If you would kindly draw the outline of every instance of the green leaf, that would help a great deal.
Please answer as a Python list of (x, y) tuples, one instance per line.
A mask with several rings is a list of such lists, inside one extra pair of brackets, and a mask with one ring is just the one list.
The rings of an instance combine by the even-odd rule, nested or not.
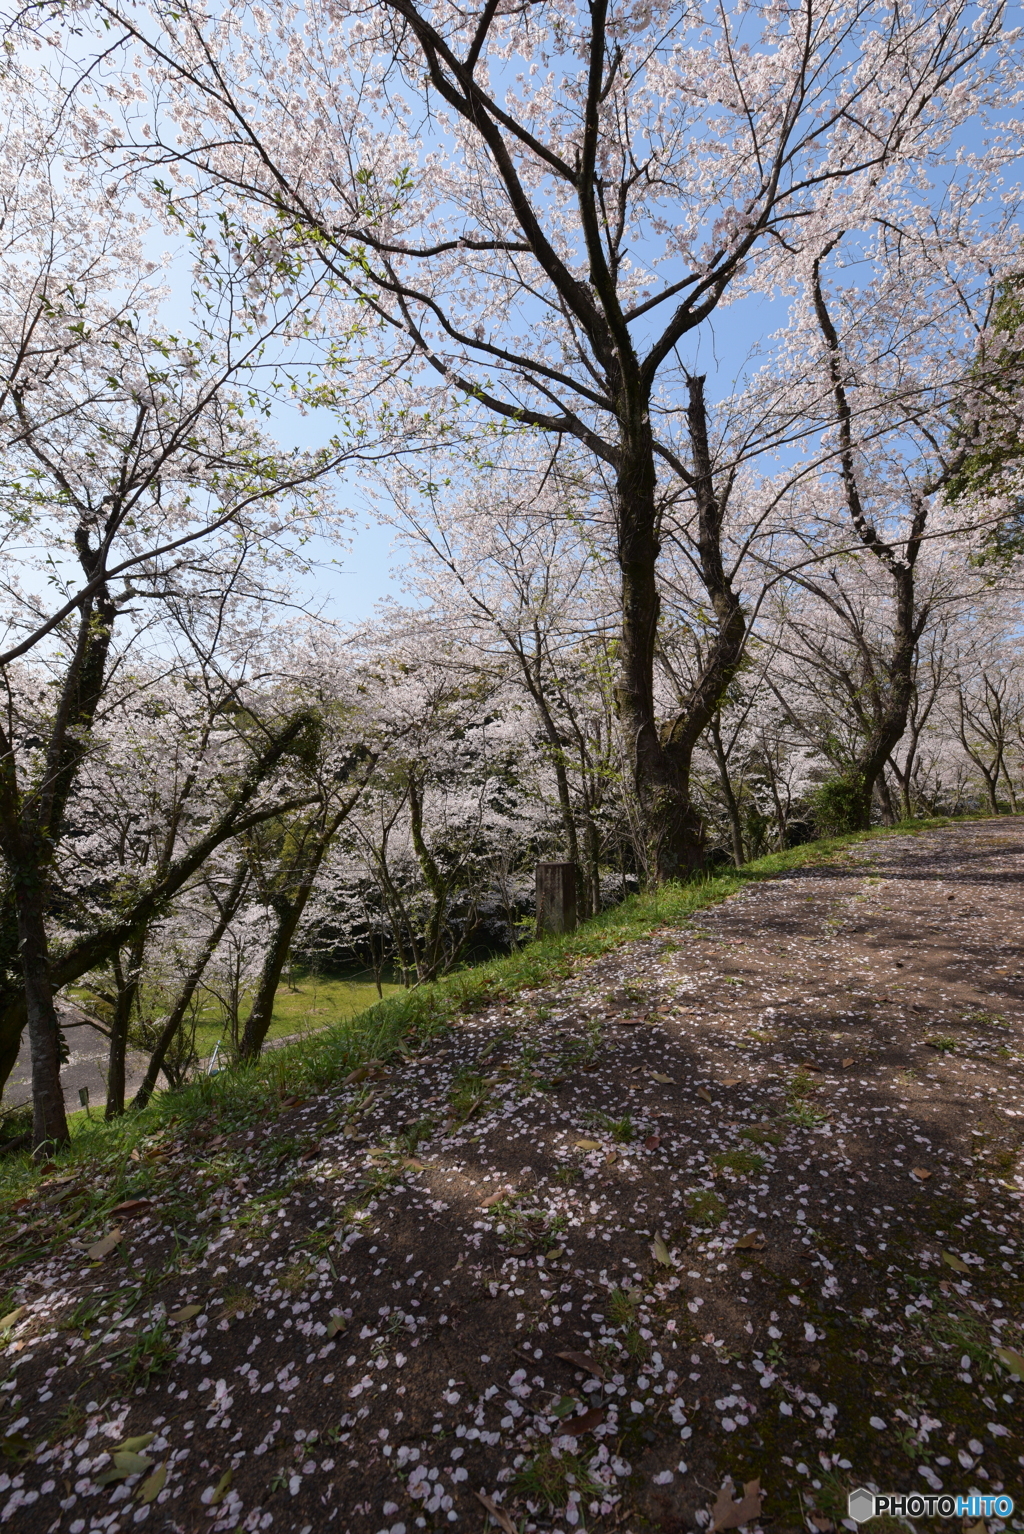
[(152, 1443), (156, 1435), (154, 1431), (134, 1437), (129, 1438), (115, 1447), (114, 1453), (124, 1452), (138, 1454)]
[(97, 1485), (105, 1485), (117, 1480), (122, 1480), (149, 1469), (153, 1463), (151, 1458), (128, 1450), (112, 1452), (113, 1465), (93, 1478)]
[(161, 1464), (139, 1487), (139, 1500), (144, 1503), (149, 1503), (153, 1502), (165, 1485), (167, 1472), (165, 1465)]
[(666, 1244), (662, 1237), (656, 1236), (651, 1245), (651, 1251), (654, 1258), (660, 1265), (671, 1266), (671, 1258)]
[(1012, 1349), (997, 1346), (994, 1350), (995, 1355), (1011, 1373), (1024, 1382), (1024, 1356)]
[(332, 1338), (347, 1328), (348, 1323), (345, 1317), (340, 1315), (332, 1315), (327, 1325), (326, 1331), (329, 1338)]
[(959, 1257), (943, 1249), (942, 1254), (942, 1261), (955, 1271), (963, 1273), (967, 1273), (971, 1270)]
[(192, 1304), (184, 1307), (175, 1312), (168, 1315), (167, 1319), (172, 1322), (177, 1323), (185, 1323), (201, 1313), (203, 1306), (196, 1304)]
[(232, 1480), (232, 1469), (229, 1467), (220, 1478), (210, 1500), (210, 1505), (214, 1506), (219, 1505), (230, 1488)]

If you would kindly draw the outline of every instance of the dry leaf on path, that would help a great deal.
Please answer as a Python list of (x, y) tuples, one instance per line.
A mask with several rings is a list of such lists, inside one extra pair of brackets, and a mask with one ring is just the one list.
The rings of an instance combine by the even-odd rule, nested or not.
[(970, 1271), (968, 1265), (953, 1253), (943, 1250), (942, 1253), (942, 1261), (948, 1266), (957, 1272), (966, 1273)]
[(724, 1088), (731, 1088), (736, 1086), (742, 1084), (742, 1078), (731, 1078), (725, 1080), (721, 1083)]
[(26, 1312), (26, 1306), (21, 1306), (0, 1319), (0, 1334), (14, 1326), (23, 1317)]
[(426, 1170), (426, 1165), (415, 1157), (406, 1157), (401, 1160), (400, 1164), (404, 1169), (415, 1170)]
[(759, 1478), (744, 1485), (744, 1496), (738, 1501), (733, 1501), (732, 1488), (728, 1483), (722, 1487), (711, 1510), (712, 1522), (712, 1534), (725, 1530), (734, 1529), (757, 1520), (760, 1516), (763, 1493), (760, 1488)]
[(851, 1067), (855, 1062), (854, 1058), (850, 1058), (844, 1059), (841, 1063), (844, 1069)]
[(590, 1139), (581, 1139), (574, 1142), (574, 1148), (589, 1151), (596, 1150), (601, 1148), (601, 1141)]
[(546, 1261), (556, 1261), (564, 1255), (565, 1247), (555, 1247), (545, 1254)]
[(661, 1072), (654, 1071), (650, 1073), (652, 1078), (656, 1083), (663, 1084), (674, 1084), (673, 1078)]
[(697, 1096), (709, 1104), (713, 1102), (710, 1093), (703, 1087), (697, 1088)]
[(117, 1246), (123, 1239), (123, 1230), (115, 1228), (88, 1249), (87, 1254), (89, 1258), (98, 1261), (105, 1259)]
[(759, 1250), (763, 1248), (764, 1244), (764, 1238), (760, 1235), (756, 1233), (747, 1233), (736, 1241), (734, 1250)]
[(122, 1217), (130, 1217), (144, 1212), (152, 1207), (152, 1199), (129, 1199), (117, 1205), (112, 1209), (111, 1213)]
[(491, 1517), (506, 1534), (518, 1534), (515, 1525), (507, 1514), (486, 1494), (477, 1491), (473, 1493)]
[(562, 1424), (562, 1431), (575, 1437), (581, 1434), (591, 1432), (604, 1423), (607, 1415), (606, 1411), (600, 1407), (595, 1407), (580, 1415), (567, 1417)]
[(614, 1150), (610, 1150), (606, 1155), (604, 1159), (604, 1165), (608, 1166), (612, 1166), (618, 1163), (619, 1159), (619, 1153)]
[(930, 1179), (933, 1173), (930, 1170), (918, 1167), (912, 1169), (911, 1175), (918, 1181), (924, 1181)]
[(559, 1351), (555, 1356), (602, 1380), (606, 1379), (606, 1372), (599, 1363), (588, 1355), (577, 1351)]
[(664, 1240), (661, 1236), (656, 1236), (652, 1242), (650, 1250), (655, 1260), (662, 1265), (667, 1266), (671, 1266), (671, 1258), (666, 1244)]
[(646, 1150), (654, 1150), (658, 1149), (661, 1143), (661, 1137), (658, 1135), (651, 1135), (646, 1138), (643, 1143)]
[(492, 1194), (482, 1201), (480, 1207), (484, 1209), (489, 1209), (504, 1199), (507, 1195), (506, 1190), (501, 1190)]

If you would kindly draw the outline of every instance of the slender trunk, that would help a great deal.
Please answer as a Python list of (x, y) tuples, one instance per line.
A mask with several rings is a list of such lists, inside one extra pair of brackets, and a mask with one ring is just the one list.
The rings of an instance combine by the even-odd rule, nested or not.
[(745, 861), (745, 852), (742, 833), (742, 824), (738, 805), (728, 769), (728, 763), (721, 736), (719, 718), (717, 715), (711, 723), (710, 732), (720, 779), (730, 821), (734, 863), (737, 868), (742, 867)]
[(152, 1096), (166, 1055), (183, 1022), (194, 993), (210, 961), (239, 907), (248, 883), (248, 870), (244, 862), (239, 865), (216, 923), (207, 938), (195, 962), (187, 975), (150, 1058), (144, 1078), (137, 1091), (132, 1104), (133, 1109), (140, 1110), (146, 1107)]
[(259, 983), (248, 1016), (238, 1051), (239, 1060), (253, 1060), (258, 1057), (271, 1024), (275, 997), (297, 927), (312, 888), (311, 881), (303, 886), (297, 898), (287, 902), (282, 900), (275, 910), (276, 924), (262, 968)]
[(129, 1028), (132, 1013), (137, 1003), (145, 950), (146, 932), (133, 941), (129, 948), (127, 971), (116, 956), (113, 962), (116, 985), (116, 1004), (110, 1037), (105, 1118), (109, 1121), (125, 1112), (126, 1060)]

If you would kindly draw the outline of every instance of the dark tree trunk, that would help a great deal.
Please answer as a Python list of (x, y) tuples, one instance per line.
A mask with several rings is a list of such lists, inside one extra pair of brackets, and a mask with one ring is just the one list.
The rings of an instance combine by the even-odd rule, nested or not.
[(63, 1091), (60, 1079), (60, 1035), (50, 977), (42, 894), (36, 869), (14, 871), (15, 894), (18, 911), (18, 928), (31, 1056), (33, 1107), (33, 1152), (38, 1159), (69, 1142), (69, 1135)]
[(653, 444), (646, 412), (629, 440), (625, 435), (616, 496), (622, 611), (621, 665), (616, 696), (620, 717), (633, 753), (635, 783), (648, 841), (649, 876), (658, 882), (680, 877), (704, 864), (706, 832), (689, 794), (692, 758), (698, 740), (712, 719), (742, 659), (746, 640), (746, 623), (739, 600), (724, 569), (721, 545), (724, 507), (715, 490), (707, 424), (704, 376), (688, 378), (689, 399), (687, 413), (694, 469), (691, 485), (698, 513), (698, 549), (702, 579), (714, 612), (717, 630), (701, 672), (683, 708), (659, 729), (654, 703), (654, 661), (660, 611), (656, 566), (659, 553)]

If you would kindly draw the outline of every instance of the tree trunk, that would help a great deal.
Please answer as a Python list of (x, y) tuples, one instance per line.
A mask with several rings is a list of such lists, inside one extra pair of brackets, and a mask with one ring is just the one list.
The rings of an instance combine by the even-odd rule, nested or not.
[(33, 1104), (32, 1153), (43, 1160), (53, 1150), (67, 1144), (70, 1139), (60, 1074), (60, 1036), (49, 972), (48, 952), (40, 882), (33, 872), (27, 875), (19, 868), (14, 878), (18, 915), (18, 928), (31, 1056)]
[(717, 765), (730, 823), (734, 863), (737, 868), (742, 867), (745, 861), (745, 851), (743, 843), (742, 826), (738, 803), (732, 785), (728, 767), (728, 763), (721, 736), (718, 715), (709, 726)]
[(740, 602), (724, 569), (721, 547), (724, 507), (715, 492), (703, 376), (688, 377), (688, 423), (694, 467), (691, 487), (697, 504), (701, 576), (715, 614), (717, 630), (702, 671), (683, 709), (659, 730), (654, 704), (654, 663), (660, 607), (656, 568), (659, 552), (653, 443), (645, 404), (641, 420), (624, 423), (616, 499), (622, 614), (621, 657), (616, 701), (633, 759), (636, 791), (644, 821), (650, 875), (658, 882), (681, 877), (705, 863), (705, 829), (689, 795), (692, 755), (699, 738), (714, 715), (742, 659), (746, 640), (746, 625)]
[(166, 1021), (132, 1104), (133, 1110), (140, 1110), (146, 1107), (152, 1096), (167, 1053), (182, 1023), (194, 993), (212, 957), (239, 907), (248, 883), (249, 871), (243, 861), (237, 869), (218, 919), (186, 977), (173, 1008)]
[(291, 901), (281, 901), (275, 909), (276, 926), (262, 967), (259, 984), (246, 1023), (239, 1049), (239, 1059), (247, 1061), (258, 1058), (271, 1023), (275, 997), (298, 923), (312, 887), (311, 882), (302, 888), (298, 897)]
[(136, 1004), (140, 984), (146, 934), (144, 933), (129, 946), (127, 971), (122, 964), (119, 955), (112, 960), (116, 985), (116, 1000), (111, 1029), (107, 1079), (107, 1097), (104, 1117), (109, 1121), (125, 1112), (126, 1060), (129, 1027), (132, 1011)]

